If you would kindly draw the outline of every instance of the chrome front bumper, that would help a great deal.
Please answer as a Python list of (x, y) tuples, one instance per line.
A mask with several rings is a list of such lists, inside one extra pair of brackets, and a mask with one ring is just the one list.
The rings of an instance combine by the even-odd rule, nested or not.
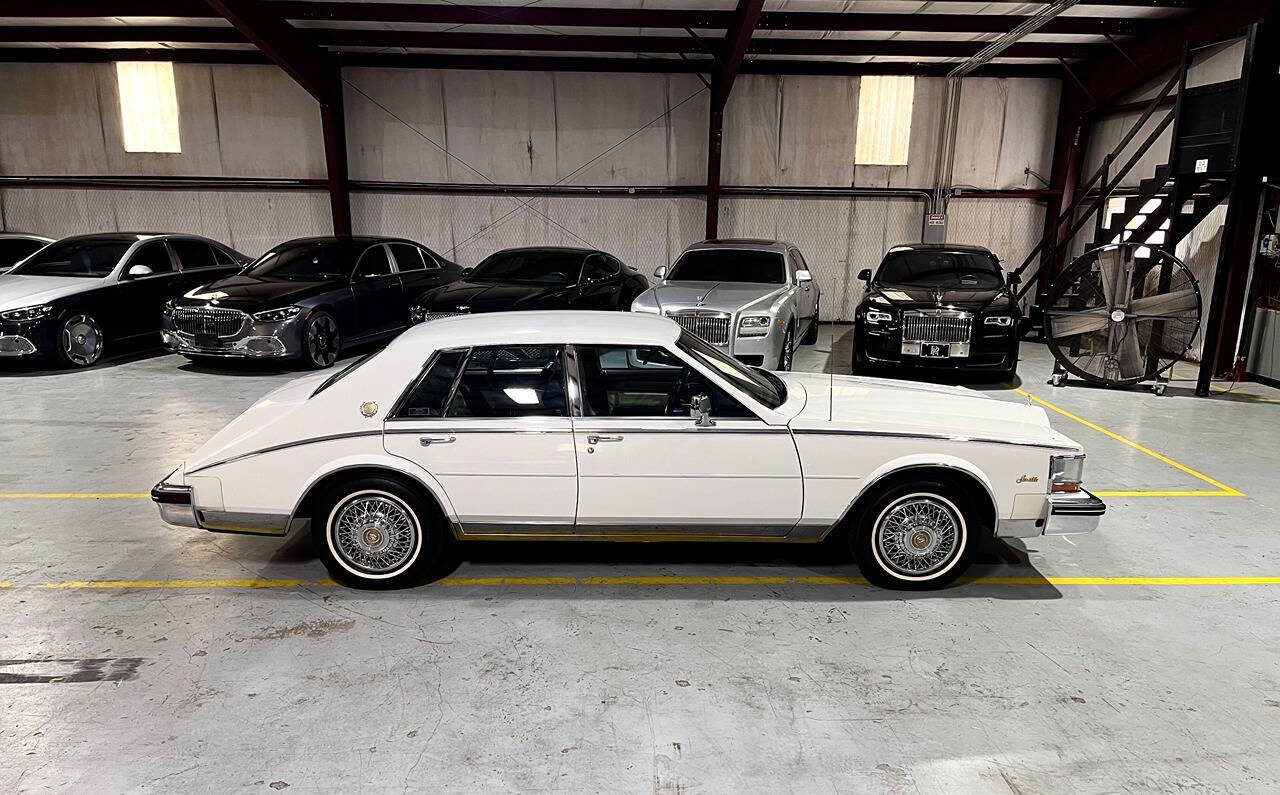
[(1073, 493), (1054, 493), (1049, 496), (1049, 515), (1043, 532), (1047, 535), (1066, 535), (1087, 533), (1095, 531), (1106, 511), (1105, 502), (1084, 489)]

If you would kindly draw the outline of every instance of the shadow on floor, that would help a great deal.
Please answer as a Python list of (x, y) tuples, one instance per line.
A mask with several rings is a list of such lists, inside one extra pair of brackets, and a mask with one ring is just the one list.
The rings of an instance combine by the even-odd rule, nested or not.
[(44, 355), (5, 360), (0, 368), (0, 377), (16, 377), (25, 378), (50, 376), (55, 377), (107, 370), (131, 363), (166, 356), (168, 352), (149, 343), (113, 347), (112, 352), (90, 367), (75, 367), (65, 364), (57, 358), (56, 354)]

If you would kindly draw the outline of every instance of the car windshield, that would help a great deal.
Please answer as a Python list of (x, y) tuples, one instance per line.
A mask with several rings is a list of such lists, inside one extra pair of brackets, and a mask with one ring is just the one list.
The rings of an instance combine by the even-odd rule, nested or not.
[(259, 278), (297, 280), (349, 279), (359, 254), (365, 247), (346, 241), (312, 241), (288, 245), (269, 251), (250, 264), (244, 271), (245, 275)]
[(774, 410), (786, 400), (786, 386), (780, 378), (761, 369), (748, 367), (688, 332), (682, 332), (677, 341), (677, 346), (700, 362), (704, 367), (725, 379), (758, 402)]
[(512, 282), (536, 284), (571, 284), (576, 282), (585, 255), (579, 252), (533, 250), (500, 251), (492, 254), (475, 267), (467, 277), (468, 281), (483, 282)]
[(880, 266), (876, 279), (876, 284), (969, 289), (994, 289), (1002, 287), (1005, 282), (1004, 272), (997, 259), (990, 254), (977, 252), (918, 250), (908, 250), (888, 253)]
[(684, 252), (672, 267), (666, 277), (667, 281), (699, 281), (786, 284), (786, 270), (782, 254), (773, 251), (742, 249), (698, 249)]
[(15, 268), (9, 273), (27, 275), (103, 278), (110, 275), (133, 241), (123, 240), (67, 240), (50, 244)]

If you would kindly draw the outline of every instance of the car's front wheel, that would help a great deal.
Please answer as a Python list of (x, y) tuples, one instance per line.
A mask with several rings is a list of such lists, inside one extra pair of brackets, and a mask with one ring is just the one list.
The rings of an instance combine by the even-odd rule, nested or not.
[(341, 349), (341, 339), (336, 319), (326, 311), (314, 312), (307, 318), (302, 330), (302, 362), (308, 369), (322, 369), (332, 366), (336, 361)]
[(93, 316), (86, 314), (73, 314), (66, 318), (61, 327), (58, 340), (58, 355), (64, 363), (77, 367), (88, 367), (98, 362), (102, 356), (105, 340), (105, 336), (100, 325)]
[(881, 492), (860, 509), (849, 537), (852, 550), (866, 579), (873, 584), (887, 588), (906, 590), (932, 590), (950, 584), (967, 569), (979, 541), (981, 523), (979, 514), (963, 491), (950, 484), (935, 479), (900, 483)]
[(444, 543), (444, 532), (438, 516), (419, 495), (395, 480), (366, 476), (330, 487), (320, 498), (312, 517), (313, 543), (319, 556), (334, 579), (352, 586), (368, 588), (394, 588), (420, 584), (440, 561)]
[(777, 368), (778, 371), (788, 371), (792, 370), (794, 359), (794, 323), (788, 326), (783, 340)]

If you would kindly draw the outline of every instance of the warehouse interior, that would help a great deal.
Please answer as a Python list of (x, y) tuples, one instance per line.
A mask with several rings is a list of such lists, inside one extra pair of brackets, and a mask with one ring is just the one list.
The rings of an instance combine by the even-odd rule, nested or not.
[[(1089, 535), (992, 539), (960, 583), (931, 593), (876, 589), (842, 548), (738, 543), (460, 542), (443, 577), (415, 589), (367, 592), (335, 584), (303, 536), (274, 540), (165, 526), (147, 491), (231, 420), (300, 373), (285, 362), (191, 362), (148, 339), (112, 346), (88, 368), (0, 358), (0, 601), (9, 619), (0, 624), (0, 788), (10, 792), (259, 789), (454, 791), (968, 791), (1271, 790), (1280, 785), (1280, 645), (1271, 632), (1280, 548), (1273, 474), (1280, 471), (1279, 164), (1271, 137), (1280, 43), (1277, 3), (1260, 0), (592, 0), (393, 2), (298, 0), (70, 0), (0, 9), (0, 236), (155, 232), (203, 236), (253, 260), (291, 239), (316, 236), (405, 238), (466, 269), (507, 248), (550, 245), (605, 251), (649, 279), (703, 239), (777, 239), (799, 247), (821, 297), (817, 343), (796, 348), (793, 371), (848, 375), (870, 270), (896, 245), (924, 243), (979, 245), (998, 257), (1026, 325), (1013, 381), (956, 373), (894, 373), (1045, 409), (1053, 429), (1085, 445), (1089, 488), (1108, 503), (1104, 522)], [(1174, 352), (1149, 352), (1142, 376), (1095, 370), (1054, 339), (1053, 314), (1077, 264), (1124, 243), (1194, 285), (1193, 331)], [(337, 369), (380, 347), (342, 349)]]

